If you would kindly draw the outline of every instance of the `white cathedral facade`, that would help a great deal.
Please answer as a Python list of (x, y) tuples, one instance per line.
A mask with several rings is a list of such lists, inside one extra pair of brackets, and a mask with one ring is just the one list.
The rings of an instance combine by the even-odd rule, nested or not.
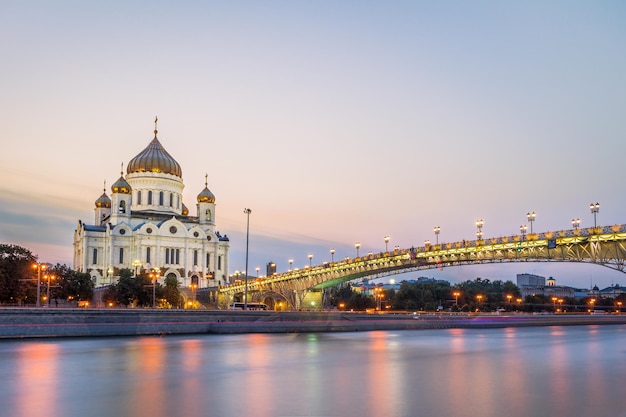
[(79, 220), (74, 236), (74, 269), (81, 272), (88, 272), (98, 287), (116, 282), (121, 269), (127, 268), (137, 273), (141, 271), (154, 274), (162, 284), (166, 277), (176, 277), (183, 288), (194, 285), (198, 288), (212, 287), (227, 284), (230, 240), (216, 230), (215, 197), (205, 182), (205, 187), (197, 196), (196, 216), (190, 216), (187, 208), (182, 202), (183, 183), (181, 166), (162, 146), (158, 139), (155, 120), (154, 140), (127, 164), (126, 177), (122, 171), (120, 178), (112, 185), (110, 198), (105, 191), (95, 202), (95, 216), (93, 224), (87, 224)]

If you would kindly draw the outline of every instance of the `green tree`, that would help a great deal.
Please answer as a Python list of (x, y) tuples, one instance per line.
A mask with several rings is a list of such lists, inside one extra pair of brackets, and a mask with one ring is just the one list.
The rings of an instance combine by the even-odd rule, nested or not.
[(23, 302), (35, 303), (37, 282), (36, 281), (36, 272), (33, 272), (32, 264), (38, 260), (29, 250), (17, 245), (9, 244), (0, 244), (0, 304), (20, 304)]
[(180, 292), (180, 285), (177, 278), (174, 276), (170, 277), (166, 277), (164, 282), (166, 287), (163, 290), (163, 297), (169, 306), (178, 307), (182, 307), (182, 298)]

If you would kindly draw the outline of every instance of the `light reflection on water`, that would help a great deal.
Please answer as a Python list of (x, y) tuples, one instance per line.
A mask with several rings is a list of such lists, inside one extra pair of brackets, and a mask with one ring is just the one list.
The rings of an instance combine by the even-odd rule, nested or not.
[(503, 416), (516, 417), (539, 416), (563, 417), (592, 415), (626, 417), (624, 402), (626, 370), (626, 326), (581, 326), (532, 328), (431, 330), (427, 331), (383, 331), (356, 333), (223, 335), (16, 341), (0, 342), (0, 402), (3, 406), (2, 415), (8, 417), (65, 416), (346, 416)]

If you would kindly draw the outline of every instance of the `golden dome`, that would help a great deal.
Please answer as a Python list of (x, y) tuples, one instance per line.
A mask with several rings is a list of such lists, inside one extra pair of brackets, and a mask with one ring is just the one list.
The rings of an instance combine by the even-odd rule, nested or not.
[(155, 132), (155, 136), (148, 146), (130, 161), (127, 166), (127, 173), (147, 172), (162, 173), (170, 174), (182, 178), (182, 169), (178, 163), (163, 147), (156, 136), (156, 129)]
[(95, 206), (98, 208), (111, 208), (111, 201), (104, 190), (103, 189), (103, 193), (95, 202)]
[(189, 211), (187, 207), (186, 207), (184, 203), (182, 205), (182, 212), (181, 214), (185, 216), (189, 215)]
[(205, 174), (205, 187), (197, 197), (197, 202), (199, 203), (206, 202), (211, 203), (215, 203), (215, 197), (213, 193), (208, 189), (208, 174)]
[(122, 175), (112, 186), (111, 188), (113, 193), (130, 194), (131, 194), (131, 187)]
[(211, 191), (206, 187), (205, 187), (203, 191), (197, 196), (197, 199), (198, 203), (206, 202), (211, 203), (215, 203), (215, 197)]

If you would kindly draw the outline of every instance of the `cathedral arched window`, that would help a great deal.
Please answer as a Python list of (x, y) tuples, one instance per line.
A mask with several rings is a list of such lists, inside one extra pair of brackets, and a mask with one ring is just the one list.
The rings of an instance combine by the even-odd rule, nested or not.
[(165, 264), (169, 264), (170, 262), (170, 252), (169, 248), (166, 248), (165, 251)]
[(196, 266), (198, 265), (198, 250), (194, 250), (193, 255), (193, 265)]
[(152, 191), (150, 191), (152, 190), (148, 191), (148, 200), (147, 204), (150, 205), (152, 204)]
[(211, 221), (211, 211), (212, 210), (208, 209), (206, 211), (206, 219), (209, 221)]
[(151, 263), (151, 249), (152, 248), (148, 247), (146, 249), (146, 263)]
[(123, 199), (119, 204), (119, 212), (122, 213), (126, 213), (126, 203)]
[(93, 251), (92, 262), (93, 264), (97, 264), (97, 248), (94, 248)]
[(141, 191), (139, 191), (141, 190), (137, 191), (137, 204), (140, 205), (141, 205), (142, 195)]
[(164, 205), (164, 194), (162, 190), (159, 194), (159, 205), (162, 206)]
[(124, 248), (119, 248), (119, 263), (122, 264), (123, 264), (124, 260)]
[(170, 193), (169, 196), (169, 206), (172, 207), (173, 207), (173, 193)]

